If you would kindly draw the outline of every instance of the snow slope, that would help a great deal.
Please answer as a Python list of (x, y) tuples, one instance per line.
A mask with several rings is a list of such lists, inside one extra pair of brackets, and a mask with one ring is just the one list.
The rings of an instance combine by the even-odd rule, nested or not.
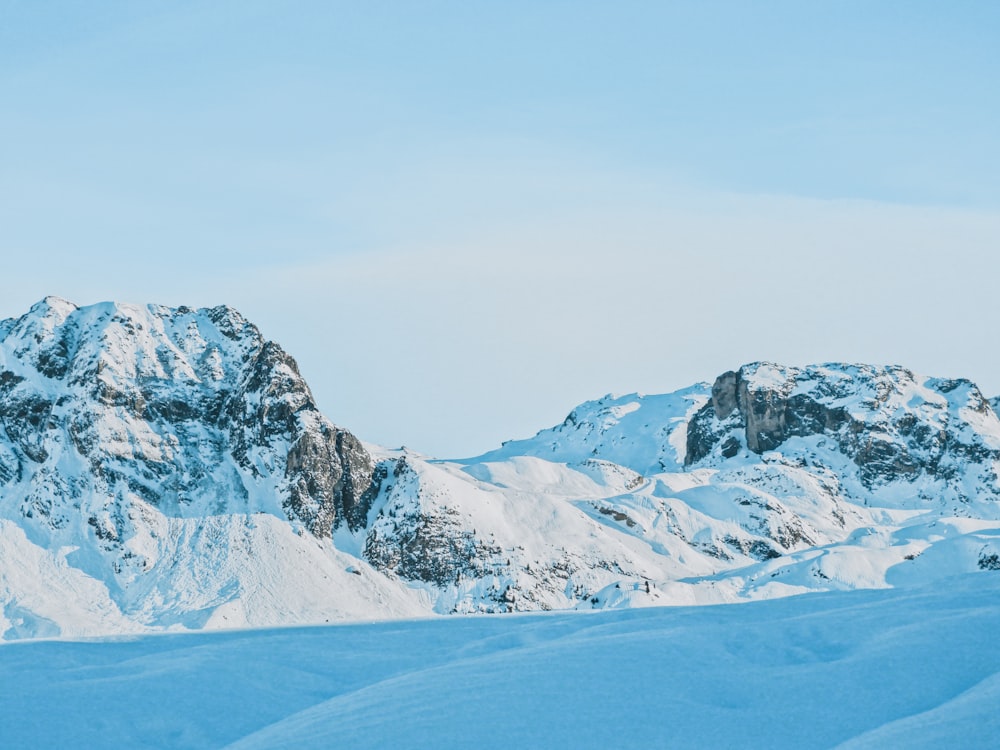
[[(757, 362), (721, 376), (712, 386), (702, 385), (664, 396), (610, 396), (578, 406), (562, 424), (476, 458), (436, 464), (441, 470), (473, 476), (478, 485), (539, 509), (568, 503), (601, 525), (600, 531), (567, 525), (557, 539), (576, 552), (592, 538), (629, 536), (636, 544), (612, 556), (621, 565), (602, 579), (605, 560), (593, 553), (561, 556), (568, 569), (565, 592), (583, 592), (564, 606), (633, 606), (668, 603), (708, 603), (773, 597), (814, 591), (912, 585), (956, 572), (1000, 568), (1000, 481), (1000, 419), (972, 382), (924, 377), (898, 367), (829, 364), (797, 369)], [(523, 570), (514, 589), (531, 593), (551, 582), (524, 579)], [(560, 558), (553, 537), (545, 549), (536, 548), (527, 557)], [(431, 488), (434, 478), (426, 471), (423, 480)]]
[(362, 561), (338, 550), (328, 541), (335, 526), (351, 528), (364, 513), (374, 465), (359, 441), (321, 416), (292, 359), (231, 308), (193, 309), (104, 303), (85, 308), (50, 296), (20, 318), (0, 322), (0, 636), (7, 639), (58, 634), (75, 636), (157, 629), (234, 627), (419, 615), (431, 609), (425, 596), (379, 573)]
[(929, 587), (841, 592), (727, 606), (663, 608), (574, 614), (456, 617), (429, 620), (199, 634), (173, 634), (78, 641), (17, 642), (0, 646), (0, 725), (6, 747), (346, 748), (383, 747), (464, 748), (555, 747), (992, 748), (1000, 726), (1000, 644), (992, 635), (1000, 626), (1000, 576), (992, 571), (956, 576)]

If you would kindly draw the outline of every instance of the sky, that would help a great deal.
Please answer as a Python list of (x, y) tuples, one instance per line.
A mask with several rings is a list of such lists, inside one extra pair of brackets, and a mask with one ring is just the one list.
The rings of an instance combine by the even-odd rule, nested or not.
[(17, 316), (49, 293), (83, 304), (107, 300), (237, 308), (295, 357), (326, 416), (368, 441), (448, 457), (474, 455), (559, 422), (579, 402), (615, 392), (669, 392), (759, 359), (794, 365), (830, 361), (900, 364), (930, 375), (972, 378), (990, 395), (1000, 394), (1000, 305), (995, 298), (1000, 265), (1000, 4), (979, 2), (463, 2), (94, 2), (0, 0), (0, 318)]

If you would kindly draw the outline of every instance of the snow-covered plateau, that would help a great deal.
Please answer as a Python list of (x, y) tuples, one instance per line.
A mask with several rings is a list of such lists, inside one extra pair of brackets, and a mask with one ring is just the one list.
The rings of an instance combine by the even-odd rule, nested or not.
[(797, 368), (757, 362), (672, 394), (610, 396), (575, 407), (563, 423), (474, 458), (443, 460), (367, 444), (321, 415), (293, 359), (232, 308), (193, 309), (106, 303), (84, 307), (50, 296), (19, 318), (0, 321), (0, 635), (4, 640), (314, 624), (452, 614), (605, 609), (742, 602), (814, 592), (919, 587), (967, 573), (987, 586), (1000, 568), (1000, 421), (993, 406), (971, 381), (920, 376), (900, 367), (830, 364)]

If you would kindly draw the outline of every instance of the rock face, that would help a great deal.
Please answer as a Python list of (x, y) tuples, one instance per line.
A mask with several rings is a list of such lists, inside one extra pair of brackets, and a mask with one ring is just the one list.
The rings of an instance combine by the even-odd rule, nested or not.
[[(685, 463), (689, 466), (731, 458), (743, 449), (758, 455), (778, 449), (795, 438), (818, 439), (852, 461), (861, 484), (869, 491), (899, 481), (913, 482), (922, 477), (939, 481), (951, 496), (966, 502), (977, 497), (998, 497), (997, 479), (993, 466), (1000, 458), (995, 432), (995, 412), (976, 386), (968, 380), (916, 379), (911, 371), (897, 367), (826, 365), (798, 369), (757, 362), (719, 376), (711, 388), (711, 399), (695, 414), (688, 425)], [(969, 470), (976, 470), (970, 484)]]
[(462, 528), (458, 513), (453, 507), (430, 511), (411, 501), (420, 494), (420, 481), (405, 457), (379, 466), (383, 471), (392, 470), (386, 485), (387, 498), (390, 502), (385, 512), (380, 514), (366, 535), (364, 557), (375, 567), (406, 579), (443, 587), (465, 578), (479, 578), (493, 571), (487, 562), (499, 556), (502, 550), (494, 545), (489, 546), (475, 536), (472, 530)]
[[(561, 479), (583, 478), (573, 469), (554, 474), (541, 461), (520, 466), (520, 479), (491, 477), (489, 465), (426, 461), (406, 454), (379, 463), (379, 472), (384, 473), (372, 520), (364, 538), (363, 557), (376, 569), (408, 581), (433, 594), (435, 611), (442, 613), (501, 612), (559, 609), (586, 603), (597, 591), (624, 576), (640, 577), (648, 561), (622, 544), (615, 530), (604, 531), (590, 516), (616, 510), (590, 503), (584, 513), (568, 500), (582, 487), (605, 494), (608, 484), (584, 480), (578, 487)], [(628, 478), (614, 477), (612, 483), (616, 490), (626, 489)], [(536, 478), (532, 470), (542, 468), (544, 475)]]
[(17, 503), (16, 513), (32, 520), (35, 531), (58, 542), (61, 530), (84, 524), (116, 565), (142, 569), (141, 555), (122, 543), (140, 532), (136, 510), (145, 504), (169, 516), (187, 517), (213, 513), (270, 512), (300, 523), (318, 538), (328, 537), (339, 523), (354, 528), (364, 524), (372, 489), (373, 462), (354, 435), (331, 424), (319, 412), (294, 360), (230, 307), (201, 309), (103, 304), (84, 308), (50, 297), (18, 319), (0, 322), (0, 503)]

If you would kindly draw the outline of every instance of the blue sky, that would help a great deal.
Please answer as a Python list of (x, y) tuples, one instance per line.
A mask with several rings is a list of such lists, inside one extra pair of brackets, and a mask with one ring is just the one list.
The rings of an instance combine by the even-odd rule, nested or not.
[(576, 402), (611, 391), (669, 391), (751, 360), (894, 362), (931, 374), (970, 376), (992, 394), (1000, 392), (996, 290), (1000, 233), (1000, 50), (1000, 6), (991, 3), (873, 2), (524, 3), (16, 2), (0, 0), (0, 314), (12, 317), (49, 292), (84, 303), (110, 299), (196, 305), (233, 303), (296, 356), (327, 415), (367, 439), (448, 456), (475, 453), (560, 420)]

